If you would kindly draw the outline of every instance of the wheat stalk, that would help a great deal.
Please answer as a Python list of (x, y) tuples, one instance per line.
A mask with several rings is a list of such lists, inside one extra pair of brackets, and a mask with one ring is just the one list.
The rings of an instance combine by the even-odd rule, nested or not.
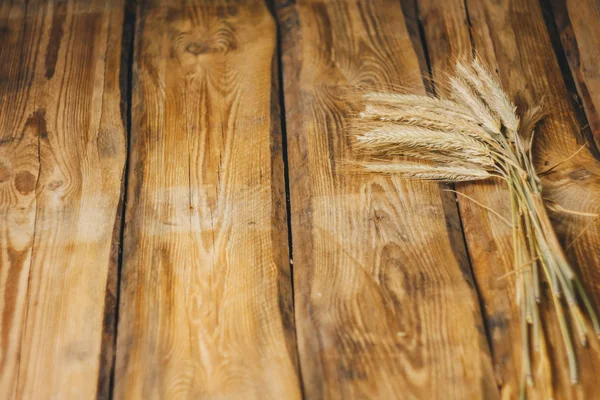
[(586, 344), (589, 330), (583, 314), (587, 313), (596, 334), (600, 334), (600, 323), (591, 302), (574, 270), (568, 263), (550, 222), (543, 200), (541, 182), (531, 160), (535, 126), (545, 116), (542, 105), (532, 106), (519, 117), (516, 107), (498, 81), (477, 58), (471, 62), (457, 62), (455, 76), (449, 77), (450, 98), (390, 93), (370, 93), (365, 96), (365, 108), (351, 126), (352, 136), (357, 149), (372, 156), (389, 157), (403, 156), (409, 159), (401, 162), (395, 159), (352, 163), (353, 169), (365, 172), (395, 174), (406, 178), (452, 182), (460, 182), (500, 177), (508, 183), (511, 205), (511, 224), (517, 292), (517, 302), (521, 310), (523, 353), (522, 395), (527, 384), (533, 385), (531, 349), (539, 352), (542, 332), (538, 305), (542, 300), (540, 285), (540, 275), (546, 279), (552, 291), (552, 297), (569, 363), (570, 376), (573, 384), (579, 380), (572, 333), (581, 344)]

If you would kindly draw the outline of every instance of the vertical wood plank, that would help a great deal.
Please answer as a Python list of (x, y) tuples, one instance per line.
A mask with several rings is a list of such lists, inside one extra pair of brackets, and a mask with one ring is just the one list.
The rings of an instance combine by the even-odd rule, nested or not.
[(282, 44), (282, 59), (291, 192), (295, 303), (301, 371), (307, 398), (494, 398), (498, 396), (476, 296), (470, 280), (470, 271), (462, 271), (451, 246), (438, 185), (404, 181), (388, 177), (356, 175), (345, 172), (341, 161), (350, 156), (347, 134), (348, 120), (361, 106), (355, 89), (382, 90), (405, 84), (423, 93), (418, 61), (405, 28), (399, 1), (298, 0), (277, 2)]
[(37, 1), (3, 2), (0, 8), (0, 183), (0, 308), (2, 312), (0, 327), (0, 398), (92, 398), (96, 396), (99, 378), (107, 275), (112, 269), (113, 232), (120, 220), (117, 210), (121, 192), (122, 174), (125, 158), (125, 134), (120, 112), (119, 65), (123, 1)]
[(219, 1), (203, 0), (175, 1), (142, 1), (138, 10), (134, 65), (131, 158), (122, 274), (115, 393), (117, 399), (192, 398), (299, 399), (300, 388), (297, 370), (285, 212), (285, 204), (276, 74), (276, 31), (274, 21), (262, 1)]
[(598, 109), (600, 105), (600, 0), (551, 0), (552, 8), (565, 54), (581, 101), (583, 105), (596, 148), (600, 149), (600, 115)]
[[(452, 72), (455, 58), (471, 54), (473, 48), (496, 70), (502, 82), (519, 107), (538, 103), (545, 97), (550, 115), (536, 133), (535, 151), (538, 170), (542, 171), (574, 154), (584, 142), (573, 116), (573, 111), (537, 1), (466, 1), (455, 1), (419, 0), (419, 8), (435, 79)], [(494, 362), (503, 398), (516, 398), (519, 393), (521, 362), (520, 312), (517, 308), (513, 276), (502, 277), (514, 270), (510, 228), (499, 222), (496, 217), (468, 200), (458, 198), (474, 274), (485, 304), (485, 313), (493, 347)], [(577, 353), (582, 383), (576, 386), (570, 385), (566, 358), (557, 320), (551, 305), (548, 288), (544, 286), (543, 313), (549, 358), (544, 354), (536, 354), (535, 387), (529, 391), (532, 398), (592, 398), (598, 395), (594, 377), (600, 366), (598, 341), (591, 335), (590, 349), (579, 348)], [(546, 197), (567, 209), (585, 212), (598, 212), (600, 205), (600, 167), (588, 151), (584, 150), (543, 178)], [(600, 242), (600, 225), (585, 217), (555, 212), (551, 217), (564, 247), (577, 238), (567, 253), (572, 265), (579, 268), (589, 291), (598, 304), (600, 291), (598, 271), (600, 260), (597, 249)], [(474, 183), (457, 185), (458, 190), (509, 218), (508, 190), (502, 182), (492, 183)]]

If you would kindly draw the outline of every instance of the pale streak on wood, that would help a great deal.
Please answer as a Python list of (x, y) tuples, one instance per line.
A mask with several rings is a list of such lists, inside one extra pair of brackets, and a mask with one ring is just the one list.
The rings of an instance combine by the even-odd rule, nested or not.
[[(497, 66), (502, 83), (521, 108), (526, 104), (536, 104), (544, 96), (550, 106), (551, 115), (541, 126), (536, 135), (537, 165), (542, 169), (567, 158), (579, 148), (581, 137), (574, 121), (568, 95), (544, 23), (538, 3), (528, 0), (516, 2), (467, 1), (475, 49), (493, 68)], [(513, 270), (511, 232), (491, 214), (465, 199), (458, 199), (472, 264), (484, 303), (492, 343), (495, 365), (503, 399), (518, 397), (521, 360), (520, 316), (515, 300), (514, 277), (499, 278)], [(589, 398), (597, 396), (596, 372), (599, 368), (598, 341), (593, 337), (590, 350), (579, 349), (578, 354), (583, 384), (573, 387), (569, 383), (568, 370), (558, 325), (550, 305), (551, 300), (546, 295), (543, 313), (547, 327), (546, 332), (553, 352), (552, 361), (556, 376), (551, 376), (547, 358), (536, 363), (536, 388), (529, 391), (532, 398), (560, 398)], [(472, 48), (464, 2), (460, 0), (449, 1), (419, 0), (419, 7), (435, 78), (452, 71), (455, 58), (471, 54)], [(600, 206), (600, 166), (586, 150), (544, 178), (545, 195), (560, 203), (564, 208), (597, 213)], [(597, 268), (600, 264), (600, 256), (597, 249), (600, 244), (600, 223), (590, 227), (567, 254), (573, 265), (581, 270), (590, 292), (598, 304), (600, 274)], [(458, 189), (509, 218), (508, 193), (504, 183), (477, 183), (457, 185)], [(556, 229), (564, 245), (570, 243), (589, 222), (587, 218), (557, 213), (553, 215)]]
[(424, 92), (418, 63), (397, 1), (318, 1), (299, 0), (293, 4), (283, 1), (278, 2), (278, 18), (281, 28), (282, 54), (291, 194), (296, 318), (302, 375), (307, 398), (494, 398), (498, 396), (476, 296), (459, 266), (449, 242), (438, 185), (404, 181), (389, 177), (354, 175), (343, 171), (339, 162), (350, 155), (346, 133), (348, 118), (360, 108), (357, 88), (387, 90), (400, 85)]
[(116, 399), (191, 398), (300, 399), (300, 387), (296, 363), (287, 235), (284, 212), (283, 186), (281, 145), (280, 136), (273, 61), (276, 49), (276, 26), (263, 1), (233, 2), (202, 0), (177, 3), (166, 1), (146, 1), (138, 10), (134, 65), (131, 163), (124, 246), (124, 257), (118, 337), (115, 394)]
[(0, 78), (0, 219), (0, 301), (1, 319), (0, 398), (93, 398), (96, 394), (99, 374), (106, 282), (109, 269), (113, 228), (116, 220), (125, 155), (124, 129), (119, 109), (120, 95), (118, 81), (123, 2), (114, 0), (83, 3), (74, 1), (57, 3), (31, 0), (26, 6), (4, 3), (0, 8), (0, 26), (2, 30)]

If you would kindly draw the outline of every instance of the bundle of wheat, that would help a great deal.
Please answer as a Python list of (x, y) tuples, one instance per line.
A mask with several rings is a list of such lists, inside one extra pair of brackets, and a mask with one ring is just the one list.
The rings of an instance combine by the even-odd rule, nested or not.
[[(588, 329), (580, 303), (587, 312), (596, 334), (600, 334), (600, 323), (578, 277), (567, 261), (552, 227), (543, 202), (541, 184), (532, 162), (532, 148), (535, 126), (544, 116), (541, 106), (533, 107), (518, 116), (516, 107), (490, 72), (476, 59), (471, 62), (457, 62), (456, 75), (448, 79), (449, 98), (403, 94), (373, 93), (365, 95), (365, 109), (352, 124), (352, 133), (356, 147), (363, 152), (377, 156), (377, 161), (352, 163), (355, 169), (363, 171), (395, 174), (409, 178), (453, 182), (487, 179), (494, 177), (502, 179), (508, 183), (512, 213), (512, 231), (517, 292), (517, 302), (521, 310), (522, 326), (524, 383), (533, 384), (531, 348), (539, 352), (542, 332), (538, 304), (542, 299), (540, 291), (540, 272), (551, 287), (553, 301), (568, 356), (571, 380), (575, 384), (578, 380), (578, 371), (568, 321), (580, 342), (586, 345)], [(563, 297), (566, 302), (569, 319), (563, 309)], [(397, 156), (402, 156), (404, 161), (397, 161)], [(383, 162), (381, 156), (391, 157)]]

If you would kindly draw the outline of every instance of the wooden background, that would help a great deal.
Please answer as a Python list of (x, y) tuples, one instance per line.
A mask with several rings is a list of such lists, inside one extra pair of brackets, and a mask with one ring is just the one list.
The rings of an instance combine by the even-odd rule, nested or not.
[[(475, 51), (490, 65), (519, 106), (545, 101), (551, 112), (537, 136), (536, 163), (541, 169), (569, 159), (544, 177), (545, 196), (558, 208), (593, 214), (600, 212), (600, 0), (143, 0), (0, 0), (0, 398), (5, 399), (296, 399), (409, 398), (430, 399), (514, 399), (519, 395), (521, 353), (519, 315), (512, 272), (510, 230), (484, 209), (436, 184), (345, 173), (339, 164), (351, 151), (346, 133), (348, 120), (362, 106), (354, 89), (434, 91), (436, 78), (452, 71), (453, 59)], [(600, 342), (594, 337), (587, 348), (576, 348), (582, 383), (571, 386), (557, 320), (548, 304), (541, 309), (546, 320), (544, 350), (535, 357), (535, 387), (527, 389), (530, 399), (600, 399)], [(569, 259), (581, 274), (596, 306), (600, 306), (600, 219), (557, 211), (550, 214)], [(456, 189), (508, 216), (507, 189), (500, 182), (457, 184)]]

